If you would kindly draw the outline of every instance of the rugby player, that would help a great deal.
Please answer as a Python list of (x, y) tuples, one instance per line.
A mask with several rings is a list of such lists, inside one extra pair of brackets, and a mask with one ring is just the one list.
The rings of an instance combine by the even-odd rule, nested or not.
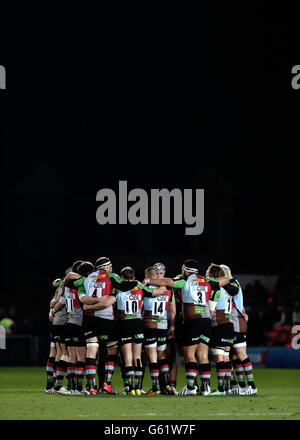
[[(69, 360), (69, 366), (67, 370), (70, 376), (70, 387), (68, 387), (68, 392), (76, 394), (87, 394), (87, 391), (83, 387), (83, 380), (85, 372), (86, 346), (82, 328), (83, 314), (83, 306), (79, 299), (78, 289), (67, 287), (68, 281), (64, 289), (64, 293), (54, 308), (54, 312), (55, 312), (65, 306), (67, 311), (67, 320), (65, 326), (65, 342), (67, 347)], [(93, 264), (89, 262), (84, 262), (79, 265), (77, 272), (79, 275), (87, 277), (89, 274), (95, 270)]]
[[(55, 295), (54, 296), (50, 303), (50, 314), (53, 318), (52, 326), (52, 330), (53, 340), (55, 344), (56, 351), (56, 355), (53, 367), (54, 387), (44, 391), (48, 394), (56, 393), (63, 393), (68, 391), (63, 385), (63, 378), (67, 375), (68, 359), (68, 355), (67, 350), (64, 339), (64, 327), (67, 317), (66, 310), (65, 306), (64, 308), (54, 314), (53, 308), (55, 304), (59, 302), (60, 297), (62, 296), (65, 282), (65, 280), (58, 279), (53, 282), (53, 286), (56, 287)], [(71, 268), (65, 270), (65, 275), (67, 275)]]
[[(232, 387), (232, 392), (239, 394), (257, 394), (257, 388), (254, 382), (253, 371), (252, 364), (247, 354), (247, 322), (248, 318), (243, 303), (243, 294), (241, 286), (238, 280), (234, 279), (238, 286), (238, 293), (233, 297), (232, 306), (231, 321), (234, 327), (234, 333), (233, 348), (231, 356), (232, 364), (235, 369), (238, 381), (238, 387)], [(226, 276), (233, 279), (231, 271), (229, 267), (223, 264), (219, 265), (223, 270)], [(244, 373), (247, 379), (247, 387), (245, 382)]]
[(211, 289), (215, 290), (229, 282), (229, 278), (225, 277), (221, 277), (216, 281), (209, 281), (204, 277), (198, 275), (198, 262), (191, 259), (184, 262), (182, 268), (182, 275), (174, 278), (150, 279), (146, 281), (150, 284), (160, 286), (164, 286), (181, 290), (181, 297), (183, 305), (183, 316), (184, 320), (183, 327), (183, 334), (182, 349), (185, 361), (186, 379), (186, 386), (181, 390), (180, 395), (197, 395), (197, 389), (194, 382), (197, 375), (197, 370), (196, 353), (198, 359), (199, 365), (198, 369), (201, 381), (201, 395), (208, 395), (210, 391), (210, 364), (208, 358), (208, 346), (211, 334), (211, 319), (209, 309), (209, 296)]
[[(69, 278), (73, 280), (73, 285), (80, 293), (79, 298), (83, 303), (84, 314), (83, 321), (84, 334), (86, 341), (87, 350), (86, 357), (86, 365), (87, 387), (89, 394), (95, 395), (102, 392), (110, 394), (117, 394), (111, 384), (112, 378), (117, 361), (118, 347), (118, 339), (116, 325), (114, 320), (112, 304), (115, 302), (111, 296), (113, 289), (117, 289), (125, 291), (133, 288), (137, 285), (137, 281), (124, 281), (116, 274), (112, 272), (112, 264), (107, 257), (101, 257), (96, 262), (96, 270), (87, 277), (80, 277), (76, 274), (69, 274)], [(97, 390), (95, 377), (96, 375), (96, 359), (99, 345), (98, 338), (105, 342), (108, 354), (105, 365), (106, 369), (106, 373), (105, 380), (101, 389)], [(88, 306), (93, 304), (103, 297), (108, 297), (103, 299), (103, 304), (107, 306), (100, 309), (97, 308), (88, 310)]]
[[(175, 331), (176, 323), (178, 319), (177, 312), (177, 303), (175, 294), (176, 290), (173, 288), (174, 302), (168, 306), (168, 327), (167, 348), (165, 353), (165, 357), (168, 361), (169, 373), (169, 379), (170, 385), (172, 389), (172, 394), (178, 394), (176, 389), (177, 369), (177, 355), (176, 357), (177, 349), (177, 343), (175, 340)], [(152, 266), (156, 269), (158, 278), (165, 278), (166, 269), (164, 263), (158, 262)], [(159, 379), (160, 385), (160, 389), (165, 389), (164, 377), (160, 374)], [(175, 320), (171, 322), (171, 315), (175, 315)]]
[[(144, 334), (143, 323), (141, 314), (143, 298), (161, 295), (165, 292), (166, 288), (150, 288), (138, 283), (135, 287), (126, 291), (117, 289), (112, 295), (115, 295), (117, 299), (117, 317), (119, 342), (124, 362), (124, 366), (126, 377), (126, 386), (128, 386), (128, 394), (133, 395), (141, 395), (141, 378), (142, 374), (141, 351)], [(134, 270), (130, 267), (124, 267), (121, 272), (121, 279), (125, 282), (129, 283), (135, 281)], [(85, 308), (89, 310), (97, 310), (98, 305), (94, 304)], [(158, 379), (158, 370), (154, 372)]]
[[(144, 312), (143, 316), (145, 341), (144, 345), (150, 364), (150, 372), (152, 383), (152, 389), (146, 394), (151, 395), (158, 395), (158, 378), (156, 374), (158, 370), (162, 377), (160, 383), (160, 389), (162, 393), (171, 395), (175, 394), (170, 385), (170, 379), (169, 375), (170, 371), (169, 364), (167, 357), (168, 320), (168, 313), (170, 310), (170, 326), (174, 330), (176, 311), (174, 299), (174, 295), (170, 290), (166, 290), (163, 295), (154, 298), (148, 297), (144, 297)], [(149, 267), (145, 272), (145, 278), (158, 278), (158, 271), (153, 267)], [(149, 287), (155, 287), (150, 285)]]
[[(49, 315), (49, 326), (50, 344), (50, 348), (49, 355), (46, 366), (46, 373), (47, 381), (45, 389), (45, 393), (49, 394), (51, 389), (52, 390), (54, 386), (54, 378), (55, 380), (54, 371), (54, 364), (56, 356), (56, 347), (53, 334), (53, 324), (54, 316), (51, 309), (50, 308)], [(62, 280), (60, 278), (53, 280), (52, 286), (55, 287), (60, 284), (61, 284)]]
[[(212, 318), (212, 335), (210, 345), (216, 365), (216, 369), (218, 384), (218, 389), (210, 393), (211, 396), (218, 396), (228, 394), (233, 394), (230, 390), (231, 364), (229, 357), (230, 349), (233, 343), (233, 325), (230, 320), (232, 305), (232, 298), (231, 294), (236, 294), (237, 285), (233, 280), (231, 283), (235, 288), (228, 292), (222, 287), (217, 290), (212, 290), (210, 294), (209, 307)], [(211, 264), (207, 270), (206, 275), (209, 280), (214, 280), (225, 275), (223, 270), (219, 265)]]

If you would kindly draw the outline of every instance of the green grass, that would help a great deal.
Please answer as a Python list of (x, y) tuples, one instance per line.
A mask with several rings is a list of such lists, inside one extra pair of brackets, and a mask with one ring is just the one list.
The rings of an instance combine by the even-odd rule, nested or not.
[[(45, 380), (45, 369), (41, 367), (0, 367), (0, 403), (1, 407), (0, 416), (1, 420), (95, 420), (168, 420), (190, 420), (217, 419), (224, 420), (241, 419), (245, 420), (274, 419), (300, 419), (300, 371), (295, 369), (255, 369), (254, 374), (255, 382), (258, 388), (258, 394), (254, 396), (231, 396), (219, 397), (187, 396), (183, 397), (175, 396), (125, 396), (121, 394), (117, 396), (76, 396), (48, 395), (44, 394)], [(118, 368), (114, 374), (113, 383), (117, 390), (121, 393), (123, 386)], [(184, 386), (184, 369), (179, 368), (177, 390)], [(149, 373), (147, 368), (144, 383), (145, 390), (150, 389)], [(212, 388), (216, 386), (215, 370), (212, 374)]]

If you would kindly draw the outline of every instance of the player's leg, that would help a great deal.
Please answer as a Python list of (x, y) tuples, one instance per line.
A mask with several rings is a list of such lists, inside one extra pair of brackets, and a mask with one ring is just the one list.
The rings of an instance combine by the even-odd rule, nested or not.
[(149, 368), (152, 385), (152, 389), (148, 391), (147, 395), (154, 395), (158, 394), (159, 384), (159, 370), (157, 354), (157, 340), (156, 329), (151, 329), (147, 328), (144, 330), (145, 334), (145, 340), (144, 345), (145, 349), (149, 362)]
[(86, 389), (90, 395), (97, 395), (96, 374), (96, 361), (99, 348), (98, 336), (100, 333), (99, 329), (100, 329), (99, 318), (92, 316), (84, 316), (83, 321), (83, 332), (86, 343)]
[(98, 363), (97, 369), (98, 379), (99, 390), (101, 390), (105, 381), (106, 370), (105, 369), (105, 365), (107, 358), (108, 354), (107, 352), (106, 343), (102, 340), (99, 338)]
[(45, 389), (45, 393), (49, 393), (49, 391), (53, 389), (54, 385), (54, 379), (53, 375), (54, 363), (56, 355), (56, 349), (55, 344), (54, 342), (50, 342), (50, 349), (49, 356), (47, 362), (46, 369), (47, 381)]
[(162, 385), (161, 391), (165, 394), (169, 395), (173, 395), (174, 393), (170, 385), (170, 368), (169, 361), (167, 357), (167, 330), (159, 330), (158, 340), (157, 345), (157, 351), (158, 361), (161, 378)]
[(55, 335), (56, 347), (57, 352), (56, 361), (56, 370), (55, 383), (54, 388), (55, 392), (60, 393), (66, 392), (66, 388), (63, 385), (63, 380), (67, 373), (68, 356), (64, 338), (65, 338), (64, 325), (60, 326), (55, 326), (57, 327)]
[(46, 381), (45, 393), (50, 394), (54, 386), (54, 374), (53, 376), (54, 365), (56, 354), (56, 350), (53, 332), (53, 326), (50, 322), (49, 328), (50, 344), (50, 348), (49, 355), (46, 366), (46, 375), (47, 383)]
[(76, 359), (77, 359), (75, 371), (76, 385), (76, 389), (78, 393), (82, 394), (86, 394), (86, 392), (83, 388), (83, 382), (85, 373), (86, 359), (86, 349), (85, 342), (83, 338), (80, 338), (78, 342), (75, 347), (76, 355)]
[(136, 395), (141, 395), (142, 382), (141, 382), (143, 370), (142, 366), (141, 357), (142, 342), (138, 341), (134, 339), (132, 347), (133, 356), (133, 360), (135, 375), (135, 389)]
[(254, 382), (253, 369), (252, 364), (247, 354), (247, 349), (246, 344), (244, 345), (239, 347), (235, 346), (235, 352), (238, 359), (240, 363), (247, 378), (248, 390), (247, 389), (245, 393), (256, 394), (257, 390), (257, 389)]
[(196, 356), (197, 354), (198, 364), (198, 371), (201, 382), (200, 393), (201, 395), (206, 396), (210, 394), (211, 368), (208, 353), (209, 355), (209, 346), (201, 341), (197, 347)]
[(230, 357), (230, 346), (225, 346), (227, 347), (223, 347), (224, 353), (225, 373), (225, 384), (224, 389), (226, 393), (227, 394), (231, 394), (231, 383), (232, 367)]
[(134, 367), (133, 362), (132, 342), (128, 343), (125, 343), (121, 341), (120, 344), (121, 344), (121, 348), (122, 354), (124, 361), (124, 367), (128, 385), (128, 394), (132, 395), (136, 395), (134, 387), (135, 377)]
[(118, 346), (118, 340), (112, 340), (112, 341), (106, 343), (107, 355), (105, 362), (105, 373), (103, 385), (101, 389), (101, 392), (117, 395), (117, 392), (112, 385), (112, 378), (117, 364), (118, 354), (119, 349)]
[(183, 388), (179, 393), (180, 396), (185, 395), (197, 395), (197, 388), (194, 384), (197, 376), (197, 367), (196, 352), (199, 342), (200, 342), (201, 326), (199, 323), (202, 319), (194, 319), (185, 323), (184, 322), (183, 331), (183, 344), (182, 349), (185, 365), (186, 384)]
[(67, 378), (68, 384), (67, 389), (70, 393), (74, 393), (75, 391), (75, 377), (76, 357), (76, 353), (75, 348), (73, 345), (73, 338), (72, 340), (73, 332), (73, 325), (71, 324), (66, 324), (65, 327), (65, 342), (67, 350), (68, 355), (67, 370)]
[(103, 326), (102, 337), (105, 337), (106, 345), (107, 356), (105, 362), (105, 375), (103, 385), (101, 388), (101, 392), (112, 394), (117, 394), (117, 391), (113, 388), (112, 384), (112, 380), (115, 369), (117, 364), (119, 347), (118, 346), (118, 332), (116, 322), (112, 320), (103, 319), (102, 322)]
[(93, 336), (93, 337), (87, 339), (86, 342), (86, 371), (87, 387), (87, 391), (88, 391), (90, 395), (96, 395), (97, 393), (96, 378), (96, 360), (99, 346), (97, 337)]
[(144, 330), (144, 325), (142, 319), (137, 319), (132, 322), (133, 328), (133, 344), (132, 348), (133, 352), (133, 358), (135, 373), (135, 389), (136, 395), (141, 395), (143, 370), (141, 356), (142, 346), (145, 341)]
[(182, 348), (185, 364), (186, 385), (179, 393), (179, 395), (194, 394), (196, 395), (195, 379), (197, 375), (197, 363), (195, 355), (198, 344), (185, 345)]
[(177, 351), (177, 343), (173, 338), (173, 340), (167, 342), (167, 358), (169, 362), (170, 373), (169, 374), (170, 385), (174, 394), (177, 394), (176, 386), (177, 380), (177, 374), (178, 370), (177, 361), (177, 355), (176, 357)]
[(210, 394), (210, 388), (211, 368), (209, 358), (209, 346), (211, 339), (212, 335), (212, 331), (211, 322), (210, 318), (201, 318), (196, 321), (199, 321), (198, 326), (198, 332), (200, 332), (199, 343), (197, 347), (196, 353), (198, 361), (198, 370), (201, 382), (200, 393), (201, 395), (206, 396)]

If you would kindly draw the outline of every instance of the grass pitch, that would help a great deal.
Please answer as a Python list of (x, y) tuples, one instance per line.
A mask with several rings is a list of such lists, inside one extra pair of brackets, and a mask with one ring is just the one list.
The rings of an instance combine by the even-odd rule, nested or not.
[[(45, 367), (0, 367), (0, 420), (7, 420), (175, 420), (208, 420), (212, 419), (227, 420), (270, 420), (275, 419), (300, 420), (300, 370), (294, 369), (254, 369), (255, 382), (258, 388), (258, 394), (253, 396), (226, 396), (222, 397), (184, 396), (125, 396), (121, 394), (117, 396), (102, 395), (98, 396), (80, 396), (46, 395), (44, 391), (46, 378)], [(113, 384), (118, 392), (122, 393), (123, 386), (119, 369), (115, 369)], [(185, 383), (184, 369), (180, 368), (178, 373), (177, 388), (179, 391)], [(151, 389), (148, 369), (147, 367), (144, 382), (144, 390)], [(212, 374), (212, 389), (216, 388), (216, 375), (213, 369)]]

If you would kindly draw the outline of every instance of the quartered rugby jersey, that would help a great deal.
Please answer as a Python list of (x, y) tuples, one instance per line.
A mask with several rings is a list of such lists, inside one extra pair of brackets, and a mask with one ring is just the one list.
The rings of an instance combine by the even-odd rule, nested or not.
[[(231, 279), (229, 284), (219, 288), (220, 289), (211, 292), (210, 297), (210, 301), (216, 303), (215, 312), (212, 318), (212, 325), (215, 326), (224, 324), (230, 322), (231, 312), (232, 314), (233, 300), (234, 295), (238, 291), (238, 287), (235, 280)], [(208, 278), (210, 279), (217, 280), (214, 278)]]
[[(66, 323), (67, 317), (67, 312), (65, 307), (63, 307), (63, 308), (55, 313), (53, 320), (53, 325), (63, 325)], [(57, 299), (58, 295), (63, 294), (65, 287), (65, 280), (61, 281), (60, 281), (56, 284), (57, 288), (55, 292), (55, 296)]]
[(208, 280), (204, 277), (197, 274), (191, 274), (186, 278), (183, 276), (178, 276), (173, 279), (173, 287), (176, 289), (181, 289), (181, 297), (183, 308), (183, 318), (185, 322), (196, 318), (210, 318), (209, 305), (209, 298), (211, 290), (219, 289), (219, 283), (212, 280)]
[(80, 302), (77, 289), (71, 288), (65, 286), (63, 295), (60, 299), (60, 303), (65, 305), (67, 315), (67, 319), (66, 323), (75, 324), (81, 326), (83, 318), (83, 312), (82, 303)]
[[(174, 293), (169, 290), (165, 290), (164, 294), (154, 297), (144, 297), (144, 315), (143, 313), (144, 326), (146, 328), (151, 328), (168, 329), (168, 307), (170, 303), (175, 301), (174, 297)], [(149, 288), (156, 288), (150, 285)]]
[(117, 320), (138, 319), (142, 319), (142, 310), (143, 300), (149, 297), (152, 297), (152, 293), (154, 290), (154, 288), (144, 286), (140, 284), (128, 291), (116, 291), (117, 305)]
[[(100, 269), (92, 273), (87, 277), (83, 277), (77, 280), (73, 280), (74, 287), (78, 289), (78, 294), (79, 298), (83, 295), (100, 298), (106, 295), (110, 295), (113, 293), (113, 289), (117, 289), (124, 290), (131, 289), (137, 285), (137, 281), (133, 281), (131, 282), (122, 280), (117, 274), (108, 272), (104, 270)], [(112, 305), (102, 310), (94, 310), (85, 312), (87, 315), (94, 316), (106, 319), (113, 320), (113, 307)]]

